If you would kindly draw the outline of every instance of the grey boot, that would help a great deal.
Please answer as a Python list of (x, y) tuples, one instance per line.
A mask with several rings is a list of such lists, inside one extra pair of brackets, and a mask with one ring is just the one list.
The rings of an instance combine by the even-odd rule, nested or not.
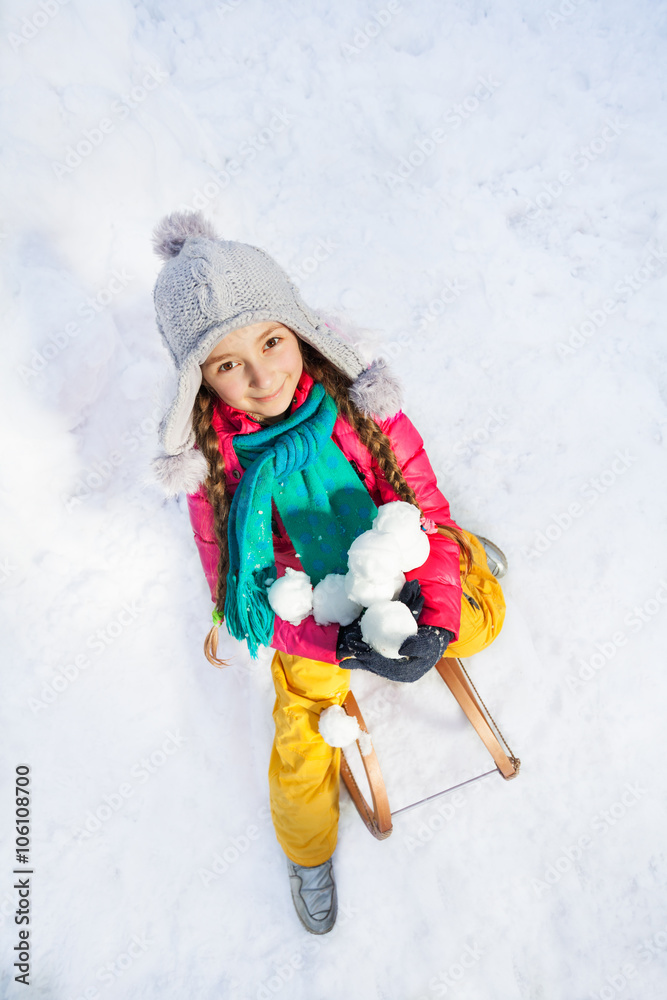
[(475, 535), (483, 546), (487, 559), (489, 569), (494, 576), (499, 579), (505, 575), (508, 569), (508, 562), (506, 557), (502, 551), (491, 541), (479, 535)]
[(287, 858), (287, 864), (293, 901), (298, 915), (305, 928), (313, 934), (324, 934), (330, 931), (334, 925), (337, 913), (337, 894), (333, 873), (332, 858), (315, 867), (300, 866)]

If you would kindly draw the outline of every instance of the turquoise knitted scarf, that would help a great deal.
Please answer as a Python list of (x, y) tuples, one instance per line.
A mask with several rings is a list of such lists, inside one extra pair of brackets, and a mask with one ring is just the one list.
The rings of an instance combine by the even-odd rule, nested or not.
[(228, 522), (229, 566), (225, 607), (225, 619), (229, 633), (241, 640), (246, 639), (252, 657), (256, 658), (259, 644), (270, 646), (273, 635), (274, 615), (267, 598), (267, 581), (276, 579), (271, 520), (273, 500), (303, 567), (314, 585), (330, 573), (347, 573), (347, 553), (353, 539), (371, 527), (376, 511), (376, 506), (348, 460), (331, 438), (338, 411), (334, 401), (319, 383), (314, 383), (305, 402), (287, 418), (251, 434), (235, 435), (232, 444), (245, 472), (234, 494)]

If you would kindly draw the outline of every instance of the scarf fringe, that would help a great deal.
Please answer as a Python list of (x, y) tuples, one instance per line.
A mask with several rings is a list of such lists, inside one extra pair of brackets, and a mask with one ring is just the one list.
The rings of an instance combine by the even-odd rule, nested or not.
[(225, 604), (225, 617), (228, 629), (233, 636), (240, 640), (246, 639), (250, 655), (256, 660), (259, 645), (270, 646), (273, 636), (274, 614), (269, 604), (266, 589), (260, 585), (252, 575), (247, 575), (241, 581), (236, 574), (229, 573), (227, 579), (227, 592)]

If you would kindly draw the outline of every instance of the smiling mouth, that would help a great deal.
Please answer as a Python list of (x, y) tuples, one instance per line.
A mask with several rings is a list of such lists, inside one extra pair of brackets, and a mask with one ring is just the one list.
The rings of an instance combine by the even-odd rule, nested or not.
[(273, 394), (267, 396), (261, 397), (253, 397), (257, 401), (268, 401), (272, 400), (278, 396), (281, 392), (284, 387), (284, 382), (283, 385)]

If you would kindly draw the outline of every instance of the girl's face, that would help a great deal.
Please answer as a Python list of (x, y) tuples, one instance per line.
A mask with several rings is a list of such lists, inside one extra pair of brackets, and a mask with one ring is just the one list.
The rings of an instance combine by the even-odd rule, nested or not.
[(303, 368), (302, 358), (297, 336), (289, 329), (277, 321), (264, 321), (234, 330), (225, 336), (213, 349), (201, 367), (203, 381), (225, 402), (234, 408), (255, 414), (268, 423), (279, 421), (289, 408)]

